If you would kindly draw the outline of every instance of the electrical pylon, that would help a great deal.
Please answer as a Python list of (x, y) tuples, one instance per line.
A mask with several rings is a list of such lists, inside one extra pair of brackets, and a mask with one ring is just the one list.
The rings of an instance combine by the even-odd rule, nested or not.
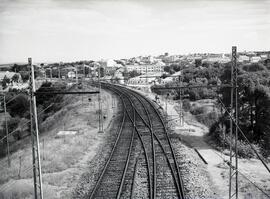
[(42, 176), (41, 165), (40, 154), (39, 137), (38, 122), (37, 115), (36, 102), (36, 98), (34, 94), (36, 90), (35, 86), (34, 73), (34, 68), (32, 64), (32, 59), (28, 57), (28, 64), (30, 68), (31, 71), (31, 75), (29, 83), (30, 93), (30, 111), (31, 131), (32, 148), (33, 170), (34, 190), (35, 199), (43, 199), (43, 195)]
[(230, 120), (230, 161), (229, 182), (229, 199), (234, 199), (232, 198), (238, 199), (238, 148), (237, 144), (238, 136), (238, 131), (237, 127), (238, 123), (238, 95), (237, 80), (238, 76), (237, 63), (237, 50), (236, 46), (232, 46), (232, 53), (231, 74), (231, 105), (230, 109), (231, 109), (230, 113), (233, 119)]

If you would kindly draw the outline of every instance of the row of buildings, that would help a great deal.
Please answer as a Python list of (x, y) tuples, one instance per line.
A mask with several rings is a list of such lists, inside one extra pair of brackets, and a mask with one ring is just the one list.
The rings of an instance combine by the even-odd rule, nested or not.
[[(156, 76), (160, 76), (165, 73), (164, 68), (174, 64), (186, 67), (194, 66), (201, 67), (205, 63), (227, 63), (231, 61), (231, 54), (198, 53), (185, 55), (169, 55), (169, 53), (165, 53), (158, 56), (141, 56), (125, 59), (114, 60), (112, 59), (96, 61), (82, 61), (70, 63), (65, 63), (41, 64), (37, 66), (39, 68), (40, 76), (47, 78), (76, 79), (76, 77), (80, 78), (87, 77), (97, 77), (100, 69), (101, 75), (104, 79), (117, 79), (118, 81), (130, 84), (149, 84), (149, 82), (153, 82), (162, 84), (166, 82), (171, 81), (173, 77), (168, 77), (164, 79), (157, 79), (152, 77)], [(257, 63), (266, 61), (270, 62), (269, 56), (270, 52), (240, 52), (238, 55), (238, 61), (244, 63)], [(0, 72), (0, 81), (2, 81), (5, 76), (11, 78), (14, 74), (10, 72), (6, 74), (6, 72)], [(133, 77), (127, 81), (127, 75), (135, 71), (136, 71), (136, 76), (141, 75), (138, 77)]]

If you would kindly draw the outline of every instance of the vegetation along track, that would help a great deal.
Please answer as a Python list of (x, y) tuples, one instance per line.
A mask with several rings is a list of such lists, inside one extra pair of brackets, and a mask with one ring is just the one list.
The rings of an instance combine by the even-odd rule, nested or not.
[[(97, 181), (88, 198), (149, 198), (153, 199), (158, 198), (184, 198), (184, 191), (180, 173), (175, 154), (162, 117), (155, 104), (140, 94), (124, 87), (103, 83), (102, 87), (110, 90), (118, 94), (122, 102), (124, 108), (122, 121), (120, 125), (117, 137), (110, 155)], [(141, 178), (139, 182), (135, 183), (135, 177), (137, 175)], [(138, 168), (140, 164), (140, 170)]]

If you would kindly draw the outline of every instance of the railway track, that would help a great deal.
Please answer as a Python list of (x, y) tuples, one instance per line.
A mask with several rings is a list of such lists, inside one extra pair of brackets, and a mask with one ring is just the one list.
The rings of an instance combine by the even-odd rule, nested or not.
[(152, 199), (161, 198), (185, 198), (182, 180), (175, 154), (162, 117), (155, 104), (140, 94), (124, 87), (103, 83), (102, 87), (110, 90), (119, 95), (123, 105), (123, 117), (121, 122), (116, 140), (110, 155), (97, 181), (88, 198), (148, 198)]

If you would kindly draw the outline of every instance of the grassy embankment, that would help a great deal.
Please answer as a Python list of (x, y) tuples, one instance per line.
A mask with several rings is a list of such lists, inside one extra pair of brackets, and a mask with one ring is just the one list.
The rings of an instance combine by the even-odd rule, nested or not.
[[(41, 134), (40, 138), (41, 162), (43, 175), (44, 193), (44, 198), (67, 198), (71, 197), (72, 191), (75, 187), (80, 176), (87, 168), (87, 163), (95, 154), (104, 135), (97, 133), (98, 123), (98, 107), (97, 96), (66, 96), (63, 101), (63, 108), (45, 120), (40, 127)], [(29, 137), (19, 142), (23, 147), (11, 155), (11, 168), (7, 167), (6, 159), (4, 157), (0, 162), (1, 167), (0, 174), (0, 198), (33, 198), (32, 161), (31, 143)], [(112, 115), (111, 104), (111, 95), (105, 92), (102, 96), (104, 111), (107, 115), (105, 122), (107, 124)], [(71, 136), (58, 136), (57, 133), (61, 130), (75, 130), (79, 134)], [(93, 98), (91, 102), (87, 101), (89, 97)]]

